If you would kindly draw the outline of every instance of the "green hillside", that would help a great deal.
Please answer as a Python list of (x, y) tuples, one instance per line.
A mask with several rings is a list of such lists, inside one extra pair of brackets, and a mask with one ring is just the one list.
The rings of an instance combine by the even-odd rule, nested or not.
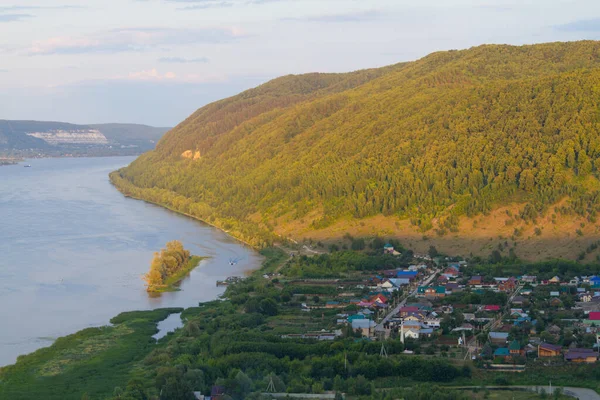
[(514, 46), (486, 45), (466, 50), (435, 53), (417, 61), (379, 69), (343, 74), (312, 74), (279, 78), (257, 88), (203, 107), (165, 136), (154, 151), (144, 155), (127, 168), (113, 175), (113, 181), (127, 194), (160, 203), (212, 223), (253, 244), (261, 245), (281, 234), (293, 237), (295, 232), (320, 231), (343, 221), (364, 220), (377, 216), (409, 221), (413, 231), (443, 237), (459, 231), (461, 218), (487, 214), (501, 206), (517, 202), (522, 205), (510, 218), (518, 224), (538, 224), (544, 216), (578, 218), (593, 227), (599, 207), (600, 186), (597, 181), (600, 164), (600, 41)]

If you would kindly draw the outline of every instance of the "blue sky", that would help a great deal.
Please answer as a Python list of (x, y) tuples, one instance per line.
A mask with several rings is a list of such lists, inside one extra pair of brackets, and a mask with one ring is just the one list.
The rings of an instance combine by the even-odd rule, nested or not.
[(600, 38), (600, 1), (594, 0), (242, 0), (0, 0), (0, 118), (58, 120), (78, 123), (133, 122), (164, 126), (175, 125), (204, 104), (239, 92), (281, 75), (311, 72), (340, 72), (380, 66), (417, 59), (434, 51), (466, 48), (486, 43), (522, 44)]

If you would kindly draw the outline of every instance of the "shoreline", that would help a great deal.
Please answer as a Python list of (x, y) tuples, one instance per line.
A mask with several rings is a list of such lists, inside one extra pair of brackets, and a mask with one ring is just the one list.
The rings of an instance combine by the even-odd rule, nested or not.
[[(182, 215), (200, 222), (204, 224), (212, 227), (226, 234), (230, 237), (256, 251), (262, 250), (258, 247), (257, 247), (242, 239), (234, 235), (230, 232), (216, 225), (198, 217), (178, 210), (163, 204), (154, 201), (139, 197), (129, 194), (124, 193), (115, 182), (112, 176), (114, 173), (118, 173), (118, 171), (114, 171), (109, 174), (109, 178), (110, 182), (124, 197), (140, 201), (160, 207), (168, 210), (177, 214)], [(140, 190), (144, 190), (141, 187)]]
[[(69, 340), (91, 331), (101, 331), (107, 328), (113, 328), (120, 323), (121, 320), (128, 316), (140, 314), (165, 313), (164, 318), (156, 320), (155, 328), (158, 332), (158, 323), (162, 321), (172, 314), (179, 312), (184, 312), (195, 307), (192, 306), (188, 307), (165, 307), (148, 310), (136, 310), (122, 311), (118, 314), (110, 319), (108, 323), (103, 325), (93, 326), (75, 331), (71, 333), (55, 338), (52, 344), (38, 349), (31, 352), (19, 355), (16, 361), (11, 364), (0, 366), (0, 376), (5, 372), (13, 368), (16, 368), (22, 360), (41, 354), (45, 355), (55, 350), (59, 351), (61, 349), (56, 349), (57, 343)], [(260, 273), (263, 269), (268, 268), (271, 262), (276, 262), (280, 261), (277, 254), (266, 254), (263, 259), (258, 268), (252, 271), (253, 274)], [(200, 305), (210, 303), (219, 299), (218, 297), (208, 300), (199, 302)], [(186, 274), (198, 266), (201, 261), (211, 257), (204, 257), (192, 256), (198, 258), (198, 265), (191, 269)], [(159, 294), (164, 292), (149, 292), (149, 294)], [(184, 276), (179, 281), (183, 280)]]

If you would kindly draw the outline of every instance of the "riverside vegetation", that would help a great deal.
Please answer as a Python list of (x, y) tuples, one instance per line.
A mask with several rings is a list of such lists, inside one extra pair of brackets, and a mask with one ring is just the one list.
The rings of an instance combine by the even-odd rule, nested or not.
[[(316, 265), (325, 271), (331, 266), (341, 281), (357, 274), (372, 274), (374, 263), (385, 269), (396, 266), (397, 259), (391, 256), (381, 257), (381, 249), (371, 246), (364, 250), (335, 252), (329, 256), (289, 258), (287, 254), (275, 247), (262, 252), (267, 258), (262, 268), (240, 283), (229, 286), (221, 300), (201, 303), (198, 307), (122, 313), (111, 321), (113, 326), (87, 329), (58, 340), (53, 346), (19, 358), (15, 365), (0, 369), (0, 399), (20, 400), (42, 397), (46, 399), (139, 400), (193, 400), (193, 390), (208, 394), (214, 386), (225, 392), (224, 399), (260, 399), (272, 380), (276, 391), (296, 393), (321, 393), (326, 390), (345, 392), (349, 399), (388, 399), (407, 398), (461, 400), (478, 396), (487, 397), (484, 385), (545, 385), (550, 378), (554, 385), (582, 386), (598, 389), (598, 369), (593, 365), (571, 365), (567, 367), (536, 367), (523, 374), (492, 372), (476, 368), (470, 360), (427, 355), (404, 355), (403, 350), (410, 349), (419, 354), (419, 345), (415, 342), (401, 343), (396, 337), (383, 341), (389, 357), (380, 356), (381, 343), (361, 339), (350, 328), (334, 341), (282, 338), (285, 334), (305, 332), (331, 326), (340, 310), (321, 308), (306, 312), (301, 311), (301, 302), (318, 303), (317, 299), (307, 300), (307, 293), (323, 293), (318, 296), (327, 297), (326, 288), (294, 283), (294, 276), (312, 275)], [(157, 323), (171, 313), (180, 313), (185, 326), (155, 342), (151, 335), (157, 332)], [(522, 264), (517, 260), (501, 260), (499, 264), (481, 264), (480, 271), (493, 271), (504, 266)], [(448, 390), (446, 386), (482, 387), (472, 393)], [(528, 270), (554, 271), (546, 265), (527, 264)], [(277, 278), (263, 276), (278, 270), (283, 274)], [(288, 277), (287, 270), (296, 272)]]
[(155, 254), (148, 273), (143, 278), (147, 285), (147, 292), (161, 292), (178, 290), (176, 286), (189, 272), (197, 266), (202, 259), (201, 257), (191, 256), (189, 251), (185, 250), (182, 243), (176, 240), (167, 243), (166, 248)]

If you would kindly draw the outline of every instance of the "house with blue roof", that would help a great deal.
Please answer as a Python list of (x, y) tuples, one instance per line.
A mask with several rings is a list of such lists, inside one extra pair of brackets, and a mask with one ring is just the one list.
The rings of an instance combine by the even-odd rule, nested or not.
[(511, 355), (509, 349), (505, 347), (501, 347), (497, 349), (496, 349), (493, 354), (494, 358), (498, 357), (503, 358), (511, 357), (509, 356)]

